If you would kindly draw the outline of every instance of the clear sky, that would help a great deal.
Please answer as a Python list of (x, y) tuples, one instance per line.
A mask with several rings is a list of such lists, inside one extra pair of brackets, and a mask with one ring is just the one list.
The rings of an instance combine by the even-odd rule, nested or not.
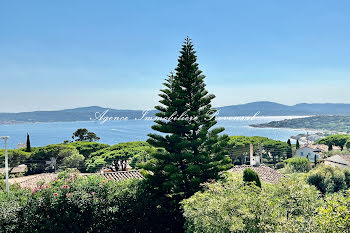
[(215, 107), (264, 100), (273, 101), (290, 105), (302, 102), (337, 102), (350, 103), (350, 1), (295, 0), (219, 1), (190, 0), (184, 1), (145, 0), (135, 1), (92, 1), (86, 0), (34, 1), (18, 0), (8, 1), (2, 0), (0, 4), (0, 112), (10, 112), (57, 109), (96, 105), (107, 107), (125, 109), (143, 109), (152, 107), (157, 103), (159, 90), (164, 79), (176, 66), (178, 53), (184, 39), (188, 34), (193, 40), (197, 51), (199, 66), (205, 72), (208, 90), (217, 96), (214, 102)]

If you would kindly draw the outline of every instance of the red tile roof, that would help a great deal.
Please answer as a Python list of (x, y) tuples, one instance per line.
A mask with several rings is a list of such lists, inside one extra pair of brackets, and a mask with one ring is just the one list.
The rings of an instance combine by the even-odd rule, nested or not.
[(234, 172), (232, 173), (239, 172), (243, 172), (246, 168), (250, 168), (257, 172), (261, 180), (265, 182), (272, 183), (278, 183), (281, 178), (285, 178), (283, 177), (285, 176), (276, 170), (265, 165), (256, 166), (246, 165), (242, 165), (238, 166), (234, 166), (231, 170), (230, 168), (229, 172)]
[[(23, 188), (29, 188), (33, 189), (33, 188), (37, 187), (38, 183), (41, 182), (44, 184), (47, 184), (51, 182), (55, 179), (57, 178), (58, 174), (56, 173), (41, 173), (43, 174), (39, 174), (9, 179), (9, 183), (12, 184), (17, 183)], [(122, 171), (106, 173), (102, 174), (92, 173), (81, 173), (79, 174), (83, 176), (90, 175), (102, 175), (104, 178), (117, 181), (125, 180), (134, 178), (136, 179), (140, 179), (144, 178), (138, 170), (133, 170), (129, 171)]]
[(103, 176), (107, 179), (111, 179), (117, 181), (125, 180), (130, 179), (142, 179), (144, 178), (140, 172), (141, 171), (135, 170), (131, 170), (129, 171), (123, 171), (111, 172), (100, 174)]
[(26, 176), (10, 179), (9, 178), (9, 183), (12, 184), (17, 183), (23, 188), (30, 188), (32, 189), (36, 187), (39, 182), (41, 182), (44, 184), (50, 183), (51, 182), (56, 178), (58, 174), (54, 173), (41, 173), (43, 174), (38, 174), (34, 175)]

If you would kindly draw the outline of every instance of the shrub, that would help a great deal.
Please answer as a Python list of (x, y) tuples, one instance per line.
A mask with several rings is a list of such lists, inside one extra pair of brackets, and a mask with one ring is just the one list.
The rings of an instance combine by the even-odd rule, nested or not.
[(253, 183), (257, 186), (261, 188), (261, 182), (259, 176), (254, 170), (250, 168), (246, 168), (243, 173), (243, 181), (247, 183)]
[(349, 188), (348, 181), (349, 183), (349, 175), (348, 171), (342, 169), (337, 167), (325, 166), (321, 166), (316, 169), (311, 171), (307, 177), (307, 181), (310, 185), (314, 185), (318, 190), (324, 194), (327, 193), (332, 193)]
[(290, 158), (286, 160), (285, 159), (286, 167), (287, 172), (292, 172), (290, 173), (299, 172), (308, 172), (311, 168), (311, 166), (309, 160), (306, 158), (296, 157), (292, 157), (294, 158)]
[(25, 233), (40, 232), (76, 232), (80, 233), (95, 232), (148, 232), (152, 222), (149, 218), (153, 218), (157, 219), (157, 212), (153, 205), (160, 203), (155, 199), (150, 199), (149, 193), (145, 191), (146, 185), (143, 180), (131, 180), (119, 182), (106, 180), (101, 176), (97, 175), (81, 176), (76, 172), (71, 173), (67, 171), (59, 174), (58, 179), (48, 185), (42, 185), (32, 190), (18, 188), (11, 190), (9, 198), (4, 192), (0, 192), (0, 232), (21, 232)]
[(198, 192), (191, 197), (183, 201), (182, 204), (186, 221), (185, 225), (187, 232), (289, 232), (318, 232), (316, 231), (307, 231), (317, 209), (321, 204), (320, 196), (315, 187), (310, 186), (301, 180), (296, 180), (286, 179), (277, 185), (266, 184), (261, 189), (253, 185), (244, 185), (241, 176), (229, 174), (224, 181), (208, 185), (207, 190), (203, 192)]
[(283, 162), (278, 162), (278, 164), (277, 162), (275, 166), (276, 168), (277, 169), (281, 169), (285, 167), (285, 163)]
[(350, 191), (348, 190), (344, 195), (341, 193), (336, 193), (326, 196), (324, 204), (318, 208), (316, 217), (315, 218), (315, 222), (318, 227), (318, 232), (349, 232), (350, 226)]

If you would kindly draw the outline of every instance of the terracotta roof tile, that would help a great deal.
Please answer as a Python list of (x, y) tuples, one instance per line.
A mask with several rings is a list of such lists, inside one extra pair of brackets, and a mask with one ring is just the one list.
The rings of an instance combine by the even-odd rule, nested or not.
[(43, 174), (38, 174), (34, 175), (26, 176), (10, 179), (9, 178), (9, 183), (12, 184), (17, 183), (23, 188), (30, 188), (32, 189), (36, 187), (39, 182), (44, 182), (42, 183), (46, 184), (52, 181), (56, 178), (58, 174), (54, 173), (41, 173)]
[(111, 179), (117, 181), (125, 180), (134, 178), (135, 179), (142, 179), (144, 178), (140, 172), (141, 171), (136, 170), (133, 170), (129, 171), (123, 171), (111, 172), (100, 174), (103, 176), (107, 179)]
[(234, 166), (231, 170), (230, 168), (229, 172), (234, 172), (232, 173), (238, 172), (242, 172), (247, 168), (251, 168), (256, 172), (257, 172), (261, 180), (265, 182), (272, 183), (278, 183), (281, 178), (285, 178), (283, 177), (285, 176), (276, 170), (269, 167), (265, 165), (256, 166), (246, 165), (242, 165), (238, 166)]
[[(55, 179), (57, 178), (58, 174), (56, 173), (41, 173), (43, 174), (39, 174), (9, 179), (9, 183), (12, 184), (17, 183), (23, 188), (29, 188), (33, 189), (36, 187), (39, 182), (44, 182), (42, 183), (47, 184), (51, 182)], [(123, 171), (113, 172), (101, 174), (104, 178), (117, 181), (125, 180), (134, 178), (137, 179), (142, 179), (144, 178), (138, 170), (134, 170), (130, 171)], [(81, 173), (80, 175), (84, 176), (89, 175), (99, 175), (95, 173)]]
[[(8, 168), (10, 173), (12, 174), (17, 173), (22, 173), (26, 172), (27, 168), (27, 166), (25, 165), (19, 165), (21, 166), (13, 167), (14, 168), (10, 167)], [(5, 173), (5, 168), (0, 168), (0, 173)]]
[(340, 154), (338, 155), (350, 164), (350, 154)]

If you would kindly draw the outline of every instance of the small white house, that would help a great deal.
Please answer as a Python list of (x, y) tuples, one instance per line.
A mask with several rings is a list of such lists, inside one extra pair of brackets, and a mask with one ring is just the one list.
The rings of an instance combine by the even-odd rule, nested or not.
[(322, 150), (320, 149), (316, 149), (306, 146), (301, 148), (300, 148), (296, 150), (296, 157), (300, 157), (307, 158), (311, 161), (314, 162), (315, 160), (315, 155), (317, 159), (321, 159), (321, 154)]

